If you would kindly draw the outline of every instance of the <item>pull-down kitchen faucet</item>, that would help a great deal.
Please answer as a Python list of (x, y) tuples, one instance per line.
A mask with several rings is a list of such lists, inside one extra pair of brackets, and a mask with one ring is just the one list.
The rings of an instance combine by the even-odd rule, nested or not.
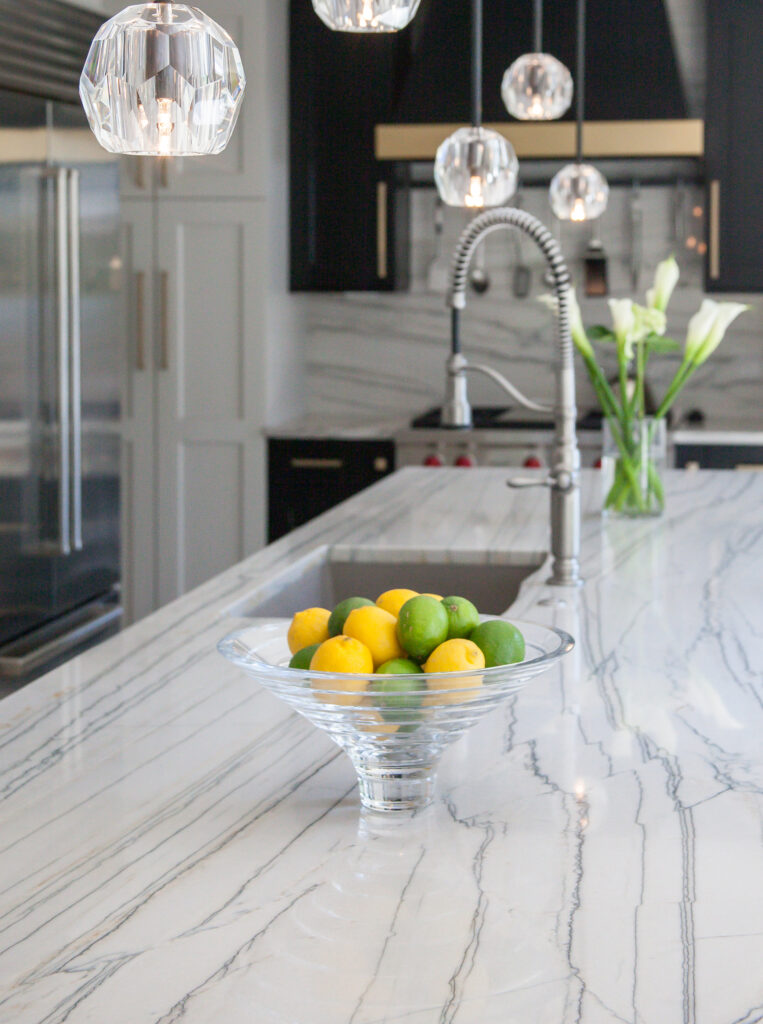
[[(549, 584), (574, 586), (579, 584), (580, 500), (578, 479), (580, 464), (575, 425), (576, 417), (573, 345), (569, 321), (568, 293), (570, 276), (556, 240), (540, 221), (523, 211), (513, 208), (499, 208), (486, 211), (475, 217), (462, 233), (453, 254), (450, 287), (446, 303), (451, 309), (451, 351), (447, 364), (447, 398), (442, 410), (442, 426), (453, 428), (467, 428), (472, 426), (471, 408), (467, 399), (466, 371), (476, 371), (488, 375), (526, 407), (541, 411), (554, 411), (555, 435), (551, 470), (546, 479), (509, 479), (509, 487), (546, 486), (550, 489), (551, 546), (553, 559)], [(488, 366), (467, 363), (460, 346), (460, 312), (466, 305), (465, 294), (469, 264), (476, 248), (485, 235), (499, 228), (515, 228), (527, 234), (539, 247), (547, 261), (557, 302), (557, 325), (558, 359), (556, 363), (556, 391), (553, 410), (526, 399), (504, 376)]]

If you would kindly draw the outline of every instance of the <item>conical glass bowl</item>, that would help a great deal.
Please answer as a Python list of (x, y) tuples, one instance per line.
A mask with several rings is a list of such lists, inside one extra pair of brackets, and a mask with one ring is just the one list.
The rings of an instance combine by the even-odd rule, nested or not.
[[(523, 688), (534, 677), (547, 670), (574, 647), (573, 638), (559, 629), (512, 620), (525, 637), (526, 653), (522, 663), (469, 671), (404, 676), (412, 691), (403, 695), (386, 693), (379, 685), (390, 676), (360, 675), (338, 677), (336, 673), (289, 669), (290, 654), (286, 639), (290, 619), (262, 621), (231, 633), (218, 644), (220, 653), (331, 736), (350, 756), (358, 777), (361, 803), (373, 810), (408, 810), (426, 806), (433, 798), (437, 767), (443, 750), (505, 698)], [(351, 680), (353, 690), (345, 688)]]

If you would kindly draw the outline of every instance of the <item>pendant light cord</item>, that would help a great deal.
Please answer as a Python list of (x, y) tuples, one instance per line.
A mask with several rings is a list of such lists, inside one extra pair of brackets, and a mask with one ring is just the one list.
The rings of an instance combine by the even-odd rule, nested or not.
[(533, 44), (535, 53), (542, 53), (542, 27), (543, 11), (542, 0), (534, 0), (534, 40)]
[(578, 164), (582, 163), (582, 138), (584, 114), (584, 102), (585, 84), (584, 79), (585, 57), (585, 0), (578, 0), (577, 7), (577, 66), (575, 87), (577, 99), (576, 134), (576, 160)]
[(482, 47), (483, 23), (482, 0), (472, 0), (472, 84), (471, 94), (472, 112), (472, 125), (477, 126), (481, 125), (482, 119)]

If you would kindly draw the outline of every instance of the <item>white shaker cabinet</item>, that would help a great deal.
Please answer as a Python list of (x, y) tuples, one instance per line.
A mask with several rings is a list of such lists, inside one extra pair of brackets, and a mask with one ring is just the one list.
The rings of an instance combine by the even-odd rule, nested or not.
[(128, 617), (134, 621), (256, 550), (264, 542), (265, 486), (264, 412), (265, 364), (264, 204), (259, 201), (171, 200), (155, 203), (125, 201), (125, 250), (130, 282), (130, 339), (123, 425), (124, 595)]

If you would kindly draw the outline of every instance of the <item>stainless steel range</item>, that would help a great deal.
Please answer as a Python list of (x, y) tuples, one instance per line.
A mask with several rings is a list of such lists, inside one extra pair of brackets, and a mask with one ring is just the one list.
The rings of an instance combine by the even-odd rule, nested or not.
[[(395, 433), (397, 466), (427, 465), (432, 466), (522, 466), (526, 468), (544, 468), (548, 466), (554, 437), (554, 424), (547, 415), (530, 413), (525, 409), (502, 406), (473, 407), (473, 426), (468, 429), (445, 428), (440, 425), (440, 407), (436, 407), (411, 421), (410, 426)], [(601, 455), (601, 414), (594, 411), (583, 416), (577, 423), (577, 435), (582, 467), (596, 467)]]

